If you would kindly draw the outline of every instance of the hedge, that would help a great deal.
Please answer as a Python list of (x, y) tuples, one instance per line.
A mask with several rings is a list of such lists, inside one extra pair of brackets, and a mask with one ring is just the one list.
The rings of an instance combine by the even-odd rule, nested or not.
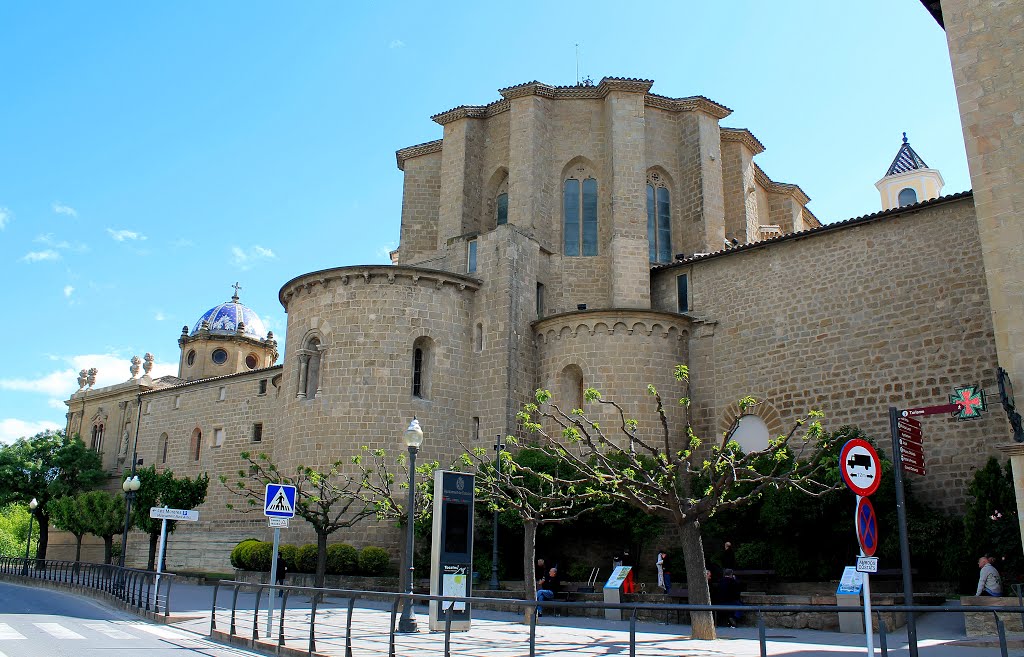
[[(379, 576), (387, 573), (390, 565), (390, 555), (387, 550), (374, 546), (368, 546), (359, 551), (347, 544), (337, 543), (328, 546), (327, 563), (327, 573), (335, 575), (354, 575)], [(260, 572), (269, 572), (271, 568), (271, 559), (273, 552), (273, 544), (250, 537), (238, 543), (232, 551), (230, 558), (232, 566), (238, 569)], [(279, 553), (285, 561), (289, 572), (308, 573), (315, 573), (317, 563), (318, 549), (316, 544), (308, 544), (300, 547), (283, 543), (279, 548)]]

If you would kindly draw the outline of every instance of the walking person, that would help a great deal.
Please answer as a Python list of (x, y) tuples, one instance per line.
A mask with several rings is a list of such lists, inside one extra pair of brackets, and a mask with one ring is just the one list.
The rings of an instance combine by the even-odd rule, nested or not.
[(656, 564), (658, 575), (658, 584), (667, 595), (671, 588), (671, 572), (669, 558), (667, 551), (659, 549)]
[[(276, 584), (279, 586), (283, 586), (285, 581), (285, 577), (287, 570), (287, 565), (285, 560), (281, 554), (279, 553), (277, 557), (276, 566)], [(278, 597), (283, 597), (283, 590), (278, 590)]]
[(1002, 594), (1002, 587), (1000, 574), (992, 563), (996, 559), (990, 555), (984, 555), (978, 559), (978, 565), (980, 569), (979, 578), (977, 586), (976, 596), (991, 596), (1000, 597)]

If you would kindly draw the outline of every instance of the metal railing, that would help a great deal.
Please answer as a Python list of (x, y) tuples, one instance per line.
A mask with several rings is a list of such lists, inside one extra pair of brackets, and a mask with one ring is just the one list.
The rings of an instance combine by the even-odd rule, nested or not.
[(121, 601), (133, 609), (168, 616), (170, 612), (170, 598), (174, 574), (162, 573), (158, 580), (156, 572), (122, 567), (113, 565), (84, 562), (28, 559), (11, 557), (0, 557), (0, 575), (16, 576), (30, 580), (42, 580), (104, 592), (111, 597)]
[[(619, 610), (629, 623), (629, 657), (637, 657), (636, 627), (639, 612), (736, 612), (755, 616), (761, 657), (768, 657), (767, 614), (803, 612), (863, 614), (863, 607), (831, 605), (708, 605), (547, 601), (539, 602), (512, 599), (460, 597), (259, 584), (223, 580), (214, 585), (209, 635), (224, 634), (230, 640), (235, 637), (259, 642), (261, 621), (269, 622), (269, 616), (264, 619), (266, 595), (280, 594), (280, 608), (275, 611), (273, 628), (263, 636), (281, 648), (287, 646), (300, 649), (310, 656), (317, 654), (318, 641), (343, 642), (345, 657), (352, 657), (355, 640), (372, 654), (396, 655), (397, 619), (402, 606), (412, 600), (414, 604), (436, 601), (450, 612), (453, 603), (484, 606), (492, 610), (521, 613), (532, 607), (550, 610), (596, 609)], [(885, 657), (888, 653), (888, 631), (883, 614), (898, 613), (936, 613), (993, 614), (1002, 657), (1008, 656), (1005, 625), (999, 614), (1024, 613), (1024, 606), (956, 607), (913, 605), (888, 605), (874, 610), (878, 631), (880, 653)], [(364, 617), (354, 627), (353, 618), (357, 609), (389, 612), (387, 628), (370, 627)], [(535, 657), (537, 653), (537, 614), (529, 614), (528, 656)], [(451, 657), (451, 615), (444, 613), (444, 657)], [(289, 606), (289, 600), (308, 595), (308, 605)], [(344, 612), (344, 619), (322, 613), (327, 608)], [(387, 638), (386, 649), (382, 642), (385, 629)], [(219, 598), (224, 598), (224, 606), (218, 606)]]

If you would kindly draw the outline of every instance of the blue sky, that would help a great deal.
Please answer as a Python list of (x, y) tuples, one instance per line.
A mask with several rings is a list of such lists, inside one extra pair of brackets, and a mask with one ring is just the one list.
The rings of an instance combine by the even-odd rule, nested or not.
[(34, 2), (14, 0), (0, 4), (0, 260), (6, 320), (0, 324), (0, 442), (64, 425), (64, 399), (75, 390), (78, 370), (97, 366), (100, 386), (128, 380), (131, 355), (153, 352), (159, 374), (176, 373), (180, 328), (232, 295), (231, 284), (240, 281), (242, 301), (258, 312), (283, 343), (286, 317), (276, 295), (284, 282), (304, 272), (343, 265), (385, 263), (399, 236), (402, 177), (395, 164), (394, 150), (442, 137), (428, 116), (463, 104), (484, 104), (498, 99), (497, 89), (535, 79), (558, 86), (576, 83), (578, 43), (580, 75), (653, 78), (653, 92), (674, 97), (704, 95), (735, 110), (721, 125), (749, 128), (768, 148), (755, 159), (774, 180), (799, 184), (812, 199), (809, 207), (826, 223), (880, 210), (874, 183), (885, 173), (906, 131), (919, 154), (945, 177), (947, 194), (970, 188), (944, 33), (916, 0), (661, 3), (649, 5), (594, 1), (582, 4), (521, 1), (510, 4), (395, 2)]

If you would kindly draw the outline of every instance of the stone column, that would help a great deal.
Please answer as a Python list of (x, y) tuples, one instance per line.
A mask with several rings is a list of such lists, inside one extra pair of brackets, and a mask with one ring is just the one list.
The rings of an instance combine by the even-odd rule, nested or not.
[(301, 399), (306, 399), (306, 386), (308, 366), (310, 357), (309, 353), (298, 352), (299, 365), (298, 388), (296, 398)]
[(611, 260), (611, 306), (621, 308), (650, 308), (650, 268), (647, 229), (646, 204), (645, 121), (645, 89), (619, 89), (606, 82), (612, 89), (605, 98), (609, 147), (611, 181), (600, 181), (601, 186), (610, 183), (611, 217), (611, 236), (608, 244)]

